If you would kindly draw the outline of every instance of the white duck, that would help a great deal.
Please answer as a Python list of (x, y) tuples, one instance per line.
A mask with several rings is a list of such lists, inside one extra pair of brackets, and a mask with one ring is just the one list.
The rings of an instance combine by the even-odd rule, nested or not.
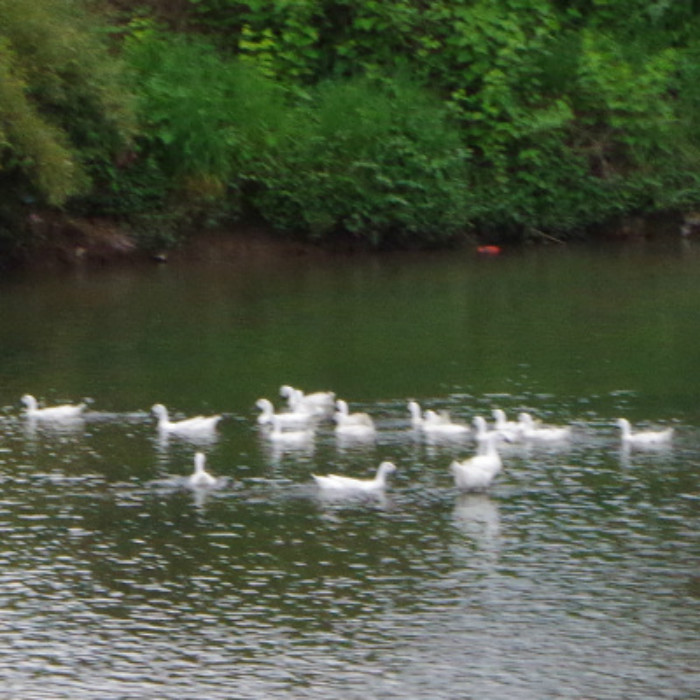
[(292, 411), (304, 411), (323, 416), (331, 415), (334, 409), (335, 395), (333, 392), (315, 392), (308, 394), (304, 394), (304, 392), (289, 385), (283, 385), (280, 389), (280, 396), (287, 398), (289, 406)]
[(657, 445), (669, 443), (673, 434), (673, 428), (657, 431), (644, 431), (632, 432), (630, 424), (628, 420), (624, 418), (618, 418), (617, 423), (622, 432), (621, 437), (623, 444), (634, 445)]
[(424, 413), (424, 422), (422, 426), (423, 431), (432, 435), (455, 436), (460, 436), (468, 434), (469, 430), (468, 426), (461, 424), (452, 422), (452, 421), (447, 411), (439, 413), (429, 410)]
[(450, 470), (453, 475), (456, 487), (465, 491), (481, 491), (487, 489), (495, 477), (502, 470), (502, 462), (496, 447), (497, 435), (491, 431), (488, 438), (484, 440), (484, 448), (474, 456), (461, 462), (456, 460), (451, 463)]
[(375, 434), (376, 430), (373, 419), (366, 412), (358, 412), (350, 413), (348, 405), (346, 401), (339, 399), (335, 404), (337, 409), (334, 418), (336, 425), (335, 429), (336, 434), (355, 437), (369, 437)]
[(275, 416), (278, 420), (279, 425), (283, 428), (306, 427), (313, 423), (316, 417), (314, 413), (303, 411), (292, 411), (279, 413), (275, 414), (273, 405), (271, 401), (265, 398), (260, 398), (255, 405), (262, 411), (256, 421), (262, 425), (271, 425)]
[(152, 411), (158, 419), (158, 428), (161, 433), (183, 435), (200, 435), (213, 433), (222, 417), (221, 415), (205, 416), (199, 416), (174, 422), (169, 420), (168, 412), (164, 405), (160, 404), (156, 404), (152, 406)]
[(322, 492), (337, 495), (347, 495), (381, 493), (385, 490), (387, 483), (387, 476), (396, 470), (396, 466), (392, 462), (384, 461), (378, 467), (375, 477), (371, 479), (360, 479), (332, 474), (324, 476), (311, 475), (319, 488)]
[(435, 435), (456, 436), (465, 435), (470, 431), (467, 426), (452, 422), (448, 412), (438, 413), (432, 410), (428, 410), (422, 415), (418, 402), (414, 401), (408, 401), (408, 408), (411, 414), (411, 421), (414, 428), (419, 428), (428, 434)]
[(492, 413), (495, 423), (494, 430), (501, 434), (501, 436), (511, 441), (518, 440), (521, 436), (521, 426), (519, 422), (507, 420), (505, 412), (501, 409), (494, 409)]
[(527, 440), (546, 441), (559, 441), (567, 439), (571, 433), (571, 428), (567, 426), (541, 426), (537, 425), (531, 415), (522, 411), (519, 415), (519, 423), (521, 427), (521, 437)]
[(36, 398), (30, 394), (26, 394), (20, 398), (25, 407), (25, 415), (29, 418), (33, 418), (45, 420), (59, 420), (74, 419), (80, 417), (86, 407), (86, 403), (74, 404), (66, 404), (43, 408), (39, 408)]
[(290, 445), (306, 444), (312, 441), (314, 437), (314, 430), (311, 426), (292, 428), (294, 427), (285, 427), (280, 419), (282, 414), (273, 414), (271, 422), (272, 429), (266, 433), (268, 439), (274, 443)]
[(205, 466), (205, 455), (200, 452), (196, 452), (194, 459), (195, 468), (193, 474), (189, 477), (187, 482), (190, 487), (195, 488), (203, 488), (215, 486), (217, 482), (216, 478), (206, 471)]

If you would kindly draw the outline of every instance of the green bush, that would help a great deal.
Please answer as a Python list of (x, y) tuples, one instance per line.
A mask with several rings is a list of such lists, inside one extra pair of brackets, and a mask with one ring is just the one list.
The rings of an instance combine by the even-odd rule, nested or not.
[(274, 135), (281, 111), (281, 93), (269, 82), (236, 61), (226, 60), (205, 39), (162, 34), (151, 29), (137, 33), (128, 41), (125, 54), (134, 76), (134, 89), (139, 92), (138, 111), (141, 127), (140, 150), (156, 158), (166, 174), (185, 186), (188, 180), (210, 180), (213, 191), (224, 185), (238, 169), (254, 158)]
[(458, 130), (439, 101), (403, 77), (381, 82), (364, 79), (326, 83), (315, 89), (311, 104), (299, 106), (289, 114), (285, 137), (270, 151), (271, 157), (266, 169), (256, 174), (263, 186), (254, 195), (254, 202), (262, 215), (281, 229), (305, 233), (315, 240), (346, 231), (376, 246), (390, 244), (432, 244), (450, 241), (464, 232), (471, 204), (467, 185), (468, 155), (460, 141)]
[(94, 186), (87, 195), (71, 200), (73, 210), (83, 214), (102, 214), (118, 217), (131, 226), (141, 243), (148, 248), (174, 245), (189, 232), (239, 215), (242, 207), (241, 189), (251, 164), (264, 157), (283, 117), (282, 92), (252, 69), (224, 57), (204, 38), (166, 33), (149, 20), (135, 20), (127, 30), (123, 53), (134, 94), (138, 131), (131, 150), (119, 162), (103, 161), (94, 166)]
[(130, 109), (130, 96), (122, 80), (120, 62), (109, 53), (109, 47), (101, 30), (101, 19), (91, 11), (87, 3), (76, 0), (0, 0), (0, 169), (13, 172), (16, 197), (21, 190), (51, 204), (62, 204), (71, 195), (88, 187), (90, 164), (96, 159), (108, 158), (123, 145), (133, 126)]
[[(247, 64), (223, 57), (204, 38), (167, 36), (147, 25), (127, 42), (126, 58), (133, 71), (140, 121), (139, 156), (131, 171), (145, 162), (157, 163), (181, 205), (189, 201), (190, 208), (222, 206), (228, 217), (250, 204), (260, 216), (283, 230), (303, 233), (317, 239), (345, 230), (374, 244), (446, 241), (463, 232), (467, 213), (466, 156), (457, 131), (440, 102), (407, 80), (328, 82), (310, 91), (306, 100), (284, 91)], [(117, 175), (122, 184), (128, 172)]]

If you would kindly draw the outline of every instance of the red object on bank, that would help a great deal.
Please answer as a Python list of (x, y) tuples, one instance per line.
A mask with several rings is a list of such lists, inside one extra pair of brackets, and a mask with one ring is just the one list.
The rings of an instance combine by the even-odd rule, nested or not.
[(501, 247), (496, 245), (484, 245), (477, 247), (477, 252), (481, 254), (494, 255), (499, 255), (502, 251)]

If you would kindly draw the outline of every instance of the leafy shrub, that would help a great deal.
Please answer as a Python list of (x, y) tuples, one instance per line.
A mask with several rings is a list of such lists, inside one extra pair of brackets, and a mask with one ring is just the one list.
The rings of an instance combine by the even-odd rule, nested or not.
[(95, 164), (94, 186), (87, 195), (71, 200), (73, 210), (83, 214), (101, 214), (119, 217), (130, 226), (145, 247), (170, 247), (185, 235), (186, 230), (195, 230), (235, 215), (240, 208), (239, 184), (247, 163), (257, 159), (266, 142), (274, 136), (274, 124), (282, 113), (278, 91), (253, 71), (224, 58), (205, 39), (162, 32), (152, 21), (138, 19), (128, 29), (123, 52), (136, 100), (135, 107), (138, 129), (132, 150), (117, 162), (102, 160)]
[[(281, 94), (273, 85), (251, 70), (235, 61), (225, 59), (204, 39), (161, 34), (150, 29), (134, 35), (127, 45), (126, 57), (134, 72), (134, 83), (139, 95), (138, 112), (141, 124), (140, 151), (157, 159), (165, 173), (185, 188), (188, 182), (193, 185), (193, 190), (208, 189), (213, 195), (244, 165), (257, 157), (257, 153), (274, 135), (281, 113)], [(202, 182), (208, 180), (211, 188), (202, 188)]]
[(310, 104), (297, 107), (290, 115), (285, 137), (272, 149), (269, 167), (258, 176), (264, 187), (254, 195), (254, 201), (262, 215), (283, 230), (305, 232), (316, 240), (344, 230), (375, 245), (444, 242), (453, 239), (464, 231), (468, 213), (467, 167), (468, 156), (444, 107), (430, 95), (402, 77), (381, 83), (367, 79), (325, 83), (317, 89)]
[(86, 2), (59, 0), (0, 0), (0, 136), (2, 140), (0, 168), (13, 171), (19, 184), (52, 204), (61, 204), (72, 194), (87, 187), (90, 162), (95, 158), (104, 157), (117, 150), (127, 137), (132, 127), (129, 96), (122, 81), (119, 61), (109, 54), (108, 46), (100, 29), (100, 19), (90, 11)]
[(228, 214), (250, 201), (260, 215), (282, 230), (304, 232), (317, 239), (339, 231), (348, 231), (377, 245), (387, 240), (408, 241), (424, 237), (427, 241), (448, 240), (464, 229), (466, 200), (465, 175), (466, 154), (444, 108), (435, 99), (403, 78), (380, 83), (367, 80), (325, 84), (313, 90), (309, 99), (291, 103), (291, 96), (248, 65), (223, 57), (205, 39), (166, 36), (148, 27), (130, 39), (126, 53), (140, 97), (138, 111), (142, 126), (139, 160), (152, 159), (172, 182), (179, 200), (212, 207), (215, 200), (225, 200)]

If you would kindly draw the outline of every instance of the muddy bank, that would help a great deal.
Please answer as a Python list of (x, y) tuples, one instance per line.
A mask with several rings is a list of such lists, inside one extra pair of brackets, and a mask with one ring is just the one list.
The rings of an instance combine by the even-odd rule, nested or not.
[[(176, 248), (145, 250), (129, 229), (108, 218), (74, 218), (51, 214), (33, 213), (28, 216), (27, 225), (32, 243), (10, 259), (14, 266), (33, 268), (61, 268), (84, 265), (95, 266), (122, 264), (147, 264), (162, 263), (172, 260), (209, 260), (213, 262), (270, 261), (306, 256), (322, 257), (372, 252), (350, 238), (340, 238), (322, 246), (276, 234), (263, 224), (243, 223), (205, 232), (195, 232), (180, 241)], [(644, 239), (659, 236), (700, 236), (700, 214), (694, 213), (689, 215), (669, 214), (646, 217), (631, 217), (598, 229), (585, 237), (606, 240)], [(462, 245), (476, 250), (502, 248), (504, 242), (466, 236)], [(564, 244), (564, 240), (534, 231), (524, 243), (552, 245)], [(521, 241), (510, 245), (523, 245)]]
[(232, 261), (330, 255), (334, 251), (276, 235), (264, 226), (251, 224), (242, 224), (202, 233), (194, 233), (180, 240), (178, 245), (170, 249), (145, 249), (140, 245), (137, 237), (127, 228), (108, 218), (73, 218), (42, 214), (31, 214), (27, 223), (32, 243), (11, 256), (11, 264), (16, 267), (57, 269), (76, 266), (99, 266), (125, 264), (163, 263), (172, 260), (195, 260)]
[(99, 218), (81, 219), (66, 217), (49, 213), (32, 213), (27, 218), (27, 224), (29, 243), (14, 255), (14, 261), (17, 266), (26, 267), (55, 267), (72, 266), (85, 263), (106, 264), (118, 261), (145, 260), (147, 256), (139, 247), (133, 237), (114, 221)]

